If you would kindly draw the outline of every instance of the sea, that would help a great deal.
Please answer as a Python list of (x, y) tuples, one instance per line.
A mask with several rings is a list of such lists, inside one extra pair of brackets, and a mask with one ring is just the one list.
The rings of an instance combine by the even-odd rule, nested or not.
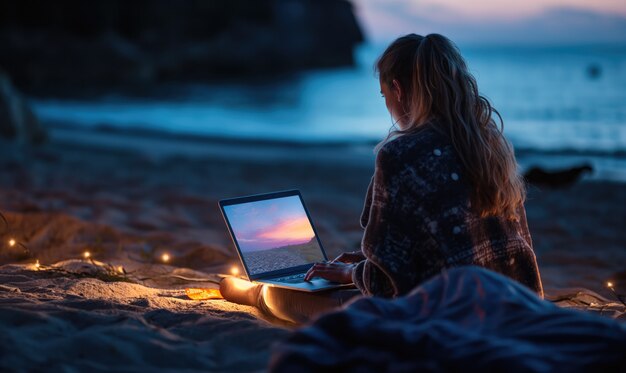
[[(364, 44), (355, 51), (356, 63), (354, 67), (316, 70), (276, 79), (258, 79), (248, 82), (205, 84), (190, 84), (176, 87), (174, 95), (157, 92), (152, 96), (113, 94), (87, 99), (34, 99), (34, 110), (42, 121), (71, 123), (79, 126), (94, 127), (103, 126), (164, 131), (178, 134), (247, 139), (259, 139), (306, 142), (376, 142), (387, 134), (393, 123), (385, 107), (373, 66), (385, 45)], [(595, 178), (626, 181), (626, 46), (605, 45), (585, 46), (485, 46), (467, 45), (460, 48), (483, 94), (503, 116), (504, 133), (527, 164), (521, 166), (539, 165), (549, 168), (562, 168), (590, 162), (596, 169)]]

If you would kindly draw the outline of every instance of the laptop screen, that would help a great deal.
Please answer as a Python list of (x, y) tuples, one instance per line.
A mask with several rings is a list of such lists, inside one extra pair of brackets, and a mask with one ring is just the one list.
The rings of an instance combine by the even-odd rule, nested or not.
[(308, 264), (324, 260), (323, 253), (302, 202), (298, 194), (289, 196), (224, 206), (223, 209), (228, 221), (244, 262), (251, 276), (259, 274)]

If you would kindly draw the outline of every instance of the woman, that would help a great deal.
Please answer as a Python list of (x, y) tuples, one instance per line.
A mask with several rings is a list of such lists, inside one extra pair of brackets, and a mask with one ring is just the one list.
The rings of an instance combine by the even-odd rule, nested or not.
[(412, 34), (396, 39), (385, 51), (376, 64), (382, 95), (397, 128), (377, 147), (376, 169), (368, 190), (361, 223), (365, 230), (360, 252), (342, 254), (332, 262), (314, 264), (305, 278), (321, 277), (341, 283), (353, 282), (363, 294), (388, 297), (401, 296), (429, 278), (447, 268), (468, 265), (479, 265), (503, 274), (523, 284), (542, 296), (543, 291), (524, 211), (525, 187), (519, 174), (513, 151), (494, 119), (501, 121), (499, 114), (479, 92), (475, 81), (458, 50), (450, 40), (438, 34), (423, 36)]
[(541, 295), (543, 291), (528, 229), (524, 208), (525, 190), (523, 181), (517, 172), (514, 152), (494, 120), (494, 115), (501, 121), (499, 114), (478, 92), (477, 85), (458, 50), (450, 40), (438, 34), (423, 36), (412, 34), (394, 40), (377, 62), (381, 91), (388, 109), (399, 129), (391, 133), (378, 149), (375, 173), (369, 188), (361, 221), (365, 231), (362, 243), (362, 252), (340, 257), (332, 263), (315, 265), (309, 272), (307, 278), (318, 276), (341, 282), (353, 281), (364, 294), (383, 296), (403, 295), (417, 285), (445, 268), (472, 264), (482, 266), (513, 278)]

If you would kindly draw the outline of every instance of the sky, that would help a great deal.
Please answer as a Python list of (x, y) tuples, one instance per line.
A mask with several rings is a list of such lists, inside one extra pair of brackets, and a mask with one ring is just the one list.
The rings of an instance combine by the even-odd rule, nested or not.
[(464, 0), (352, 0), (367, 37), (370, 41), (379, 42), (388, 41), (402, 34), (413, 32), (424, 34), (435, 32), (441, 33), (457, 41), (469, 43), (504, 43), (553, 44), (626, 43), (626, 0), (620, 0)]
[(243, 252), (263, 250), (296, 244), (306, 243), (314, 237), (314, 233), (306, 213), (298, 196), (291, 196), (278, 199), (254, 202), (224, 207), (225, 211), (240, 247)]

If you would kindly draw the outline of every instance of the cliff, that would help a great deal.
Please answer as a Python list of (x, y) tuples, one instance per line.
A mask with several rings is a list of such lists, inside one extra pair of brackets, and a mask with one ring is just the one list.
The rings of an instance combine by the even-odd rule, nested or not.
[(164, 0), (60, 0), (52, 2), (41, 0), (22, 0), (0, 3), (0, 67), (8, 73), (16, 86), (29, 93), (56, 93), (87, 88), (105, 89), (116, 87), (148, 87), (153, 83), (195, 81), (210, 81), (275, 75), (311, 68), (341, 66), (353, 64), (353, 48), (364, 39), (350, 4), (347, 0), (223, 0), (217, 1), (183, 0), (174, 1)]

